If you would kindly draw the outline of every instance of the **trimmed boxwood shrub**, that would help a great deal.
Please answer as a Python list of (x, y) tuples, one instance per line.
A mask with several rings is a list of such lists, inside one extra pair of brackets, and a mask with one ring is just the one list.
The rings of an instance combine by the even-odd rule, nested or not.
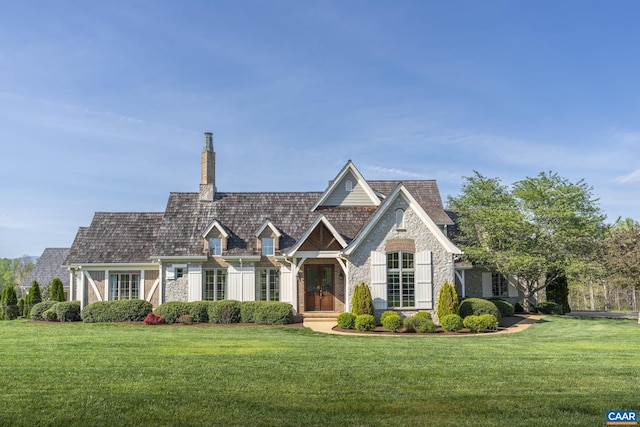
[(463, 320), (459, 315), (455, 314), (450, 314), (443, 317), (440, 321), (442, 328), (446, 331), (452, 332), (456, 332), (463, 328)]
[(274, 301), (262, 301), (255, 310), (254, 315), (255, 324), (270, 325), (281, 325), (293, 323), (293, 306), (289, 303)]
[(422, 317), (417, 317), (414, 326), (415, 331), (418, 333), (434, 333), (437, 331), (437, 327), (433, 321), (433, 320)]
[(496, 298), (488, 300), (491, 301), (497, 307), (500, 312), (502, 318), (503, 317), (510, 317), (514, 316), (515, 312), (515, 309), (513, 305), (507, 301), (497, 298)]
[(354, 315), (350, 312), (343, 312), (338, 316), (337, 321), (338, 326), (343, 329), (353, 329), (355, 326), (355, 322), (356, 316)]
[(540, 313), (544, 314), (561, 315), (565, 313), (561, 304), (549, 301), (538, 304), (537, 309)]
[(483, 330), (497, 330), (498, 328), (498, 322), (496, 318), (496, 317), (491, 314), (484, 314), (479, 316), (481, 324), (482, 324)]
[(389, 314), (382, 319), (382, 326), (391, 331), (395, 333), (403, 327), (403, 321), (401, 317), (397, 313)]
[(198, 323), (209, 323), (208, 310), (209, 305), (213, 302), (209, 301), (196, 301), (188, 303), (188, 308), (189, 312), (188, 314), (192, 316), (193, 322)]
[(379, 320), (381, 325), (384, 325), (384, 321), (387, 316), (394, 315), (399, 315), (396, 311), (392, 310), (389, 310), (385, 311), (380, 315)]
[(240, 323), (241, 317), (241, 305), (239, 301), (231, 300), (219, 300), (208, 305), (208, 314), (210, 323), (225, 324)]
[(42, 315), (44, 311), (48, 310), (56, 304), (57, 304), (57, 301), (45, 301), (36, 304), (31, 308), (30, 312), (30, 316), (31, 320), (38, 321), (45, 320)]
[(470, 330), (471, 332), (476, 333), (482, 330), (484, 330), (484, 324), (478, 315), (470, 315), (466, 317), (465, 317), (463, 321), (464, 326)]
[(154, 313), (163, 317), (165, 323), (170, 324), (176, 323), (178, 318), (183, 315), (190, 314), (190, 303), (179, 301), (170, 301), (162, 304), (155, 309)]
[(499, 309), (490, 301), (484, 299), (476, 298), (469, 298), (462, 301), (459, 310), (459, 314), (463, 319), (470, 315), (474, 315), (478, 316), (482, 314), (493, 314), (499, 322), (501, 318)]
[(421, 312), (417, 312), (414, 316), (418, 318), (423, 318), (428, 320), (432, 320), (432, 316), (430, 312), (424, 311), (419, 311)]
[(240, 303), (240, 317), (242, 323), (255, 323), (255, 312), (257, 308), (261, 305), (262, 301), (244, 301)]
[(355, 324), (355, 328), (360, 331), (370, 331), (375, 329), (376, 325), (375, 319), (373, 315), (367, 314), (362, 314), (357, 316), (356, 317)]
[(58, 320), (55, 310), (53, 308), (49, 308), (42, 313), (42, 317), (44, 321), (54, 322)]
[(190, 325), (194, 323), (193, 316), (189, 314), (188, 314), (180, 316), (177, 320), (177, 324), (178, 323), (186, 325)]
[(143, 321), (152, 310), (152, 306), (150, 302), (136, 299), (130, 300), (102, 301), (87, 305), (82, 311), (81, 316), (83, 321), (87, 323), (114, 322)]
[(72, 322), (81, 320), (81, 316), (80, 301), (70, 301), (68, 302), (60, 302), (52, 306), (51, 308), (55, 313), (58, 321), (63, 322)]
[(514, 306), (514, 312), (517, 313), (524, 313), (524, 309), (522, 304), (524, 304), (521, 302), (517, 302)]

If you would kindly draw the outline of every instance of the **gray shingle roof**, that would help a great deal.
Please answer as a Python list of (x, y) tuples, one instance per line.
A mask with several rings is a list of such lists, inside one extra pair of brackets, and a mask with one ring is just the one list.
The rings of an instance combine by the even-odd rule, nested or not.
[(64, 286), (68, 288), (70, 280), (68, 270), (62, 266), (71, 249), (68, 248), (46, 248), (37, 261), (33, 270), (22, 286), (29, 287), (33, 281), (36, 280), (40, 286), (45, 286), (51, 283), (52, 280), (57, 277), (60, 278)]

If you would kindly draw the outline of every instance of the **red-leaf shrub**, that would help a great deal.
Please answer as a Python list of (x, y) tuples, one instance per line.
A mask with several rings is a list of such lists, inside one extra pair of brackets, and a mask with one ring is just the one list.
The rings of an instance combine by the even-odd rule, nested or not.
[(143, 322), (146, 325), (156, 325), (164, 323), (164, 321), (163, 317), (156, 314), (152, 312), (147, 315)]

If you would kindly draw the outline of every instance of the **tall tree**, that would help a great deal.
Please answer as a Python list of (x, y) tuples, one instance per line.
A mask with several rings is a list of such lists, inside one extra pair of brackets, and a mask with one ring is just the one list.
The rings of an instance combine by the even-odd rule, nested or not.
[(515, 278), (524, 294), (524, 309), (528, 312), (530, 300), (535, 293), (543, 289), (559, 273), (569, 269), (572, 264), (588, 258), (594, 244), (602, 233), (604, 217), (592, 195), (592, 189), (582, 181), (572, 183), (554, 173), (540, 173), (536, 178), (527, 178), (514, 184), (511, 190), (496, 178), (487, 178), (475, 171), (474, 176), (466, 178), (460, 196), (449, 198), (449, 208), (458, 214), (459, 244), (465, 253), (466, 258), (475, 264)]

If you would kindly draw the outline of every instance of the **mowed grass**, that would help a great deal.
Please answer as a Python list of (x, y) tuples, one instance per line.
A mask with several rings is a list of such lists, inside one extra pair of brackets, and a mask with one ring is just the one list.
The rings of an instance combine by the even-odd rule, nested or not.
[(0, 322), (0, 425), (183, 426), (220, 425), (231, 426), (368, 425), (491, 426), (602, 426), (607, 409), (640, 409), (640, 327), (632, 320), (619, 320), (548, 317), (521, 333), (456, 337), (420, 336), (390, 337), (331, 336), (293, 327), (229, 327), (35, 323), (23, 321)]

